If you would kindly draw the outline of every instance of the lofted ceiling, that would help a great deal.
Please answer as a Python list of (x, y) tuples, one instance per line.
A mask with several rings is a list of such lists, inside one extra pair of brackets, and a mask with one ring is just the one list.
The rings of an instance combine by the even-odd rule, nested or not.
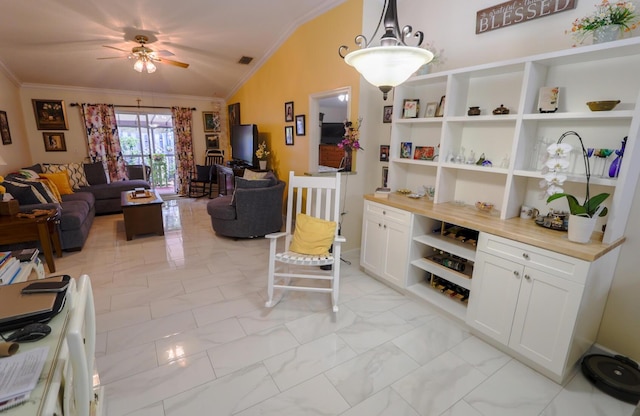
[[(298, 26), (343, 2), (338, 0), (81, 0), (3, 0), (0, 18), (0, 65), (8, 75), (21, 85), (47, 85), (132, 91), (142, 90), (159, 94), (228, 98), (280, 45)], [(157, 62), (157, 71), (151, 74), (133, 71), (134, 60), (127, 59), (127, 51), (138, 45), (134, 40), (136, 35), (146, 35), (150, 40), (147, 46), (164, 58), (190, 64), (187, 69)], [(248, 66), (237, 62), (244, 56), (255, 58)], [(97, 58), (122, 57), (118, 59)]]

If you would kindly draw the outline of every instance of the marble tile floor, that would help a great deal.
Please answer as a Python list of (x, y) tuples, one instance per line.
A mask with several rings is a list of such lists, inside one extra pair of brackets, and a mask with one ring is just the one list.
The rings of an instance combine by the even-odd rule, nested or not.
[(331, 312), (329, 295), (306, 292), (290, 292), (272, 309), (264, 308), (268, 241), (261, 239), (235, 241), (214, 235), (206, 210), (207, 199), (179, 199), (164, 203), (165, 236), (141, 236), (126, 242), (122, 214), (96, 217), (87, 243), (81, 252), (66, 253), (56, 263), (59, 272), (76, 277), (84, 273), (91, 276), (96, 304), (98, 341), (96, 363), (106, 395), (106, 416), (278, 415), (409, 416), (468, 416), (533, 415), (630, 416), (634, 407), (597, 391), (579, 372), (562, 387), (471, 335), (464, 326), (453, 321), (425, 303), (408, 298), (363, 273), (358, 266), (358, 250), (344, 254), (353, 264), (342, 263), (340, 310), (336, 316)]

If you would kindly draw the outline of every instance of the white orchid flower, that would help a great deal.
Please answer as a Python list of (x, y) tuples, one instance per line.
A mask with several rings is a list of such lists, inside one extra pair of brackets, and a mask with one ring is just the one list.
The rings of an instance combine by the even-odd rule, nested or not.
[(551, 172), (544, 175), (544, 178), (548, 185), (551, 185), (562, 186), (565, 181), (567, 180), (567, 176), (561, 173), (553, 172)]
[(562, 171), (568, 169), (570, 165), (570, 162), (563, 158), (559, 158), (553, 157), (548, 160), (545, 164), (550, 170), (557, 171)]
[(555, 185), (551, 185), (547, 188), (546, 193), (546, 195), (549, 196), (559, 193), (563, 193), (564, 191), (565, 190), (561, 187)]
[(568, 144), (564, 143), (555, 143), (548, 146), (547, 149), (548, 154), (552, 157), (557, 157), (564, 158), (568, 157), (572, 150), (572, 146)]

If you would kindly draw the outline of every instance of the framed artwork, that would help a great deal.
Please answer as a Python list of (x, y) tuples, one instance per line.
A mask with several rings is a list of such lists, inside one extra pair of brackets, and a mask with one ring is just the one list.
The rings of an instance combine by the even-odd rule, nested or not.
[(557, 111), (558, 107), (559, 87), (541, 87), (539, 91), (538, 107), (539, 113), (552, 113)]
[(203, 123), (205, 132), (221, 132), (220, 116), (219, 112), (203, 112)]
[(240, 113), (240, 103), (233, 103), (235, 104), (231, 104), (228, 106), (229, 128), (230, 126), (229, 131), (231, 130), (231, 126), (235, 125), (239, 125), (241, 124)]
[(43, 132), (43, 136), (45, 151), (66, 151), (66, 143), (64, 133), (58, 132)]
[(418, 117), (419, 107), (419, 100), (417, 99), (405, 99), (403, 102), (403, 118), (416, 118)]
[(305, 115), (297, 115), (295, 116), (296, 124), (296, 135), (300, 136), (304, 136), (305, 134)]
[(294, 131), (293, 126), (285, 126), (285, 144), (288, 145), (293, 145), (294, 143)]
[(439, 104), (435, 102), (431, 102), (426, 105), (425, 117), (435, 117), (436, 112), (438, 105)]
[(294, 120), (294, 102), (292, 101), (290, 102), (286, 102), (285, 105), (285, 122), (293, 122)]
[(384, 106), (383, 109), (383, 123), (390, 123), (392, 122), (392, 118), (393, 106)]
[(9, 127), (7, 113), (4, 111), (0, 111), (0, 133), (3, 145), (7, 145), (12, 143)]
[(219, 141), (219, 134), (206, 134), (205, 136), (206, 144), (206, 148), (207, 150), (212, 149), (219, 149), (220, 144)]
[(63, 100), (48, 100), (32, 99), (35, 117), (38, 130), (68, 130), (65, 106)]
[(382, 161), (388, 161), (389, 159), (389, 154), (390, 146), (388, 145), (380, 145), (380, 149), (379, 160)]
[(435, 112), (435, 117), (443, 117), (444, 113), (445, 100), (445, 96), (443, 95), (440, 100)]
[(414, 155), (413, 159), (418, 160), (433, 160), (435, 155), (435, 148), (432, 146), (416, 146)]
[(383, 188), (387, 188), (388, 186), (388, 166), (383, 166), (382, 169), (382, 180), (381, 184)]
[(400, 158), (411, 158), (412, 150), (412, 142), (401, 142), (400, 154)]

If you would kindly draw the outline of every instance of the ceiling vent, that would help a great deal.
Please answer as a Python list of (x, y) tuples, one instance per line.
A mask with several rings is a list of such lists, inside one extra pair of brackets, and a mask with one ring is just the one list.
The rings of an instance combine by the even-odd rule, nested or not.
[(253, 59), (252, 57), (244, 56), (242, 56), (239, 60), (238, 62), (239, 64), (248, 65)]

